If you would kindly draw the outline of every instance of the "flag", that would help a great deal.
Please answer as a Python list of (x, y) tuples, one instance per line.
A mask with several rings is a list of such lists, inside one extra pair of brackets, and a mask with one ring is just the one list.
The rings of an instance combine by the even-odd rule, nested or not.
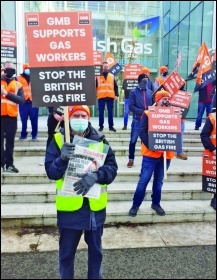
[(181, 63), (182, 58), (182, 54), (181, 51), (179, 51), (176, 62), (175, 69), (174, 70), (178, 71), (179, 68)]
[(111, 53), (107, 52), (105, 57), (105, 61), (108, 63), (108, 67), (109, 67), (108, 71), (114, 75), (114, 76), (118, 74), (122, 69), (122, 68), (118, 63), (114, 57), (113, 57)]
[(196, 59), (192, 68), (192, 73), (188, 76), (188, 80), (192, 79), (196, 77), (196, 83), (195, 87), (194, 92), (198, 91), (204, 87), (208, 84), (212, 82), (216, 79), (216, 70), (213, 66), (211, 59), (206, 43), (203, 43), (198, 52), (197, 55)]

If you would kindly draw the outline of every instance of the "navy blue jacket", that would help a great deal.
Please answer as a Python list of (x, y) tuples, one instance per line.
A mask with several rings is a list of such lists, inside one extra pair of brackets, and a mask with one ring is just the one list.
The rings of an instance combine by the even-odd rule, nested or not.
[[(61, 227), (79, 230), (91, 230), (102, 225), (105, 221), (106, 215), (106, 208), (100, 211), (94, 212), (90, 210), (88, 198), (84, 198), (84, 200), (82, 208), (78, 210), (73, 212), (69, 212), (57, 211), (57, 226)], [(55, 181), (62, 178), (66, 171), (68, 162), (61, 159), (61, 152), (54, 139), (50, 143), (46, 150), (45, 163), (45, 168), (48, 178)], [(111, 184), (117, 176), (117, 172), (118, 168), (114, 153), (110, 146), (105, 160), (104, 165), (98, 169), (97, 173), (98, 177), (98, 183), (103, 184)], [(91, 125), (90, 122), (88, 126), (89, 132), (85, 137), (92, 140), (99, 141), (103, 140), (105, 144), (110, 145), (105, 138), (105, 136), (97, 132)], [(70, 135), (70, 142), (74, 141), (73, 140), (73, 135)]]
[[(152, 94), (153, 96), (153, 91), (149, 90), (151, 89), (141, 90), (138, 86), (130, 92), (129, 101), (129, 109), (133, 114), (133, 119), (141, 120), (140, 119), (140, 118), (144, 111), (148, 109), (148, 106), (151, 106), (153, 103)], [(146, 107), (144, 104), (144, 94), (145, 92), (146, 100)]]
[(210, 137), (210, 136), (213, 130), (213, 126), (212, 123), (208, 117), (207, 117), (204, 125), (202, 130), (200, 134), (201, 141), (205, 149), (207, 149), (211, 152), (213, 152), (216, 148), (212, 143)]

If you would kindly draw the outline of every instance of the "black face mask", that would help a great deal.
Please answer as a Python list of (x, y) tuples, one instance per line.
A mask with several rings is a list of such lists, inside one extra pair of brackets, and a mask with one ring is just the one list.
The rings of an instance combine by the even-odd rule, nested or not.
[(7, 78), (12, 78), (12, 77), (15, 73), (15, 69), (9, 68), (5, 68), (4, 73), (5, 73)]
[(162, 76), (167, 76), (168, 74), (168, 72), (164, 72), (163, 74), (162, 72)]
[(165, 101), (163, 100), (161, 104), (162, 107), (169, 107), (170, 105), (170, 101)]

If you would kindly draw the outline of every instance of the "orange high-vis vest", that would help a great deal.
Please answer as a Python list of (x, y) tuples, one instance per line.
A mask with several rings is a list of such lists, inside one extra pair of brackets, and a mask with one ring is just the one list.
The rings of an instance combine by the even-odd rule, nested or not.
[[(148, 149), (144, 143), (142, 143), (141, 148), (141, 152), (142, 156), (146, 156), (150, 157), (157, 158), (161, 157), (163, 155), (164, 151), (152, 151)], [(170, 151), (166, 151), (166, 157), (167, 159), (171, 159), (175, 156), (175, 152)], [(150, 111), (146, 110), (145, 113), (148, 117), (148, 112)]]
[(114, 75), (113, 75), (109, 73), (108, 72), (107, 79), (104, 78), (104, 76), (98, 76), (96, 77), (98, 84), (98, 86), (96, 90), (97, 94), (97, 98), (99, 99), (109, 97), (114, 99), (115, 95), (114, 88)]
[(210, 139), (213, 145), (216, 147), (216, 113), (210, 113), (209, 116), (208, 116), (212, 124), (213, 128), (212, 133), (211, 131)]
[(18, 76), (17, 79), (22, 85), (23, 86), (24, 98), (25, 100), (29, 100), (28, 99), (32, 101), (32, 95), (30, 82), (28, 85), (28, 83), (24, 77), (22, 76)]
[(157, 84), (162, 85), (163, 84), (165, 80), (160, 76), (154, 79), (159, 83)]
[[(18, 116), (18, 104), (15, 103), (11, 101), (6, 97), (2, 95), (1, 96), (1, 116), (5, 116), (16, 117)], [(10, 93), (16, 95), (18, 91), (22, 86), (23, 85), (15, 80), (12, 80), (8, 85), (7, 82), (5, 80), (1, 80), (1, 86), (4, 86), (5, 90)]]

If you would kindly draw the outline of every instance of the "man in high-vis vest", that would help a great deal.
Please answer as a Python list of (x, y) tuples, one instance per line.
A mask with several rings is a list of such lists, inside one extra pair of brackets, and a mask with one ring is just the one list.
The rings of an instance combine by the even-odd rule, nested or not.
[[(142, 143), (141, 147), (142, 159), (142, 166), (140, 174), (140, 178), (133, 198), (133, 204), (129, 212), (129, 216), (135, 217), (144, 199), (146, 191), (147, 186), (151, 179), (153, 174), (152, 197), (152, 201), (151, 208), (156, 211), (157, 215), (164, 216), (165, 212), (160, 204), (161, 198), (161, 193), (163, 184), (164, 174), (164, 162), (163, 151), (155, 151), (149, 150), (148, 135), (148, 109), (143, 114), (141, 119), (140, 126), (139, 135), (141, 139)], [(166, 91), (158, 91), (155, 95), (155, 100), (156, 106), (164, 107), (165, 106), (170, 106), (170, 93)], [(174, 157), (175, 153), (170, 151), (166, 151), (166, 168), (168, 169), (170, 165), (171, 159)]]
[(1, 172), (19, 173), (19, 171), (14, 165), (14, 160), (13, 156), (15, 137), (17, 129), (18, 105), (22, 104), (25, 102), (23, 93), (22, 84), (18, 82), (14, 76), (15, 74), (15, 70), (13, 62), (9, 61), (6, 61), (3, 66), (2, 70), (1, 81)]
[[(70, 139), (70, 143), (64, 142), (63, 137), (60, 132), (55, 134), (46, 151), (45, 164), (45, 168), (48, 178), (56, 181), (56, 197), (57, 219), (57, 224), (59, 228), (60, 237), (59, 242), (59, 270), (61, 279), (74, 279), (74, 263), (75, 255), (82, 233), (84, 233), (84, 239), (88, 247), (88, 279), (102, 279), (102, 243), (103, 227), (106, 217), (107, 195), (107, 186), (113, 182), (117, 174), (118, 167), (116, 162), (115, 155), (110, 147), (109, 148), (103, 165), (90, 173), (84, 173), (78, 181), (71, 186), (78, 195), (71, 195), (65, 192), (63, 186), (63, 180), (70, 158), (74, 155), (75, 146), (72, 141), (75, 135), (79, 136), (99, 142), (99, 145), (103, 148), (104, 145), (109, 145), (104, 135), (100, 134), (94, 129), (89, 121), (90, 117), (90, 112), (88, 106), (69, 106)], [(100, 194), (99, 199), (84, 197), (95, 183), (100, 184)]]
[(38, 116), (39, 108), (37, 107), (33, 107), (32, 104), (32, 95), (30, 79), (30, 72), (29, 65), (30, 64), (27, 63), (23, 64), (23, 72), (21, 75), (17, 76), (17, 81), (18, 81), (22, 84), (23, 88), (25, 102), (24, 104), (19, 106), (19, 111), (22, 125), (21, 134), (19, 138), (19, 140), (23, 140), (27, 139), (28, 132), (27, 131), (27, 126), (28, 118), (30, 118), (31, 126), (32, 130), (31, 134), (32, 140), (36, 140), (37, 139), (38, 127)]
[(96, 79), (96, 89), (98, 102), (99, 118), (99, 131), (103, 131), (104, 125), (104, 115), (105, 105), (107, 105), (108, 116), (108, 120), (109, 130), (115, 132), (116, 132), (114, 125), (113, 116), (114, 100), (117, 100), (119, 95), (118, 92), (118, 86), (113, 74), (109, 73), (108, 68), (108, 62), (104, 61), (103, 64), (103, 75), (101, 76), (97, 76)]
[(162, 66), (159, 68), (160, 76), (156, 77), (154, 81), (154, 91), (158, 90), (158, 89), (164, 82), (167, 78), (168, 76), (168, 67), (164, 66)]
[[(207, 118), (200, 135), (201, 139), (201, 141), (205, 149), (211, 152), (215, 155), (216, 155), (216, 92), (215, 94), (212, 101), (212, 111)], [(216, 195), (215, 193), (213, 197), (211, 200), (210, 206), (215, 210), (216, 210)]]

